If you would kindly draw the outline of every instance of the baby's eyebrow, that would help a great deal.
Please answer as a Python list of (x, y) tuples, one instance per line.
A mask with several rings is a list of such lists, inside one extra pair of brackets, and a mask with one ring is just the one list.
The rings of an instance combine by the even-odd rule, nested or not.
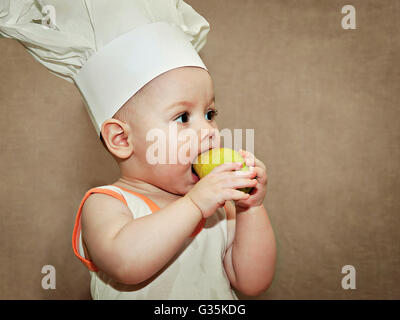
[(188, 101), (180, 101), (176, 102), (172, 104), (168, 107), (167, 106), (167, 110), (170, 110), (176, 107), (183, 105), (188, 107), (192, 107), (195, 105), (192, 102)]
[[(167, 110), (170, 110), (178, 106), (182, 106), (181, 105), (189, 107), (193, 107), (194, 105), (195, 104), (190, 101), (182, 100), (184, 101), (179, 101), (174, 103), (167, 107)], [(215, 103), (215, 95), (213, 95), (213, 96), (210, 103), (211, 105), (214, 101)]]

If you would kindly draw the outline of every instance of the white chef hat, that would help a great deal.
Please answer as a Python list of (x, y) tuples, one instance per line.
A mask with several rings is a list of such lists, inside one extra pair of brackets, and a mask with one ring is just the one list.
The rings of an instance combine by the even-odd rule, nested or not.
[(98, 135), (105, 120), (110, 118), (122, 107), (124, 103), (147, 83), (162, 73), (178, 67), (189, 66), (201, 67), (207, 69), (197, 53), (205, 44), (209, 28), (209, 23), (190, 6), (181, 0), (76, 0), (72, 1), (58, 0), (1, 0), (0, 5), (0, 36), (16, 39), (21, 42), (32, 56), (56, 75), (71, 82), (75, 82), (83, 97), (89, 114)]

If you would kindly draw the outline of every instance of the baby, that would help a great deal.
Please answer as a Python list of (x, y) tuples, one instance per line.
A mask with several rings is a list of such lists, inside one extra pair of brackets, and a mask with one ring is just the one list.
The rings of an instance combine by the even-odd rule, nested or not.
[[(193, 173), (191, 165), (197, 155), (211, 148), (219, 147), (219, 133), (215, 118), (217, 114), (212, 81), (207, 71), (197, 67), (179, 67), (163, 73), (148, 83), (125, 103), (114, 116), (103, 123), (101, 130), (102, 143), (117, 162), (120, 169), (120, 178), (111, 185), (94, 188), (87, 192), (80, 205), (74, 230), (73, 243), (75, 253), (90, 270), (91, 278), (91, 291), (93, 299), (238, 299), (233, 288), (249, 296), (259, 295), (269, 287), (274, 275), (276, 251), (274, 234), (263, 203), (266, 193), (267, 178), (265, 165), (250, 152), (240, 151), (247, 164), (252, 170), (241, 172), (239, 163), (226, 163), (218, 166), (209, 174), (201, 180)], [(190, 148), (196, 148), (192, 161), (185, 163), (151, 163), (148, 158), (148, 149), (154, 142), (148, 140), (147, 133), (154, 128), (165, 134), (167, 154), (178, 152), (185, 142), (178, 139), (170, 130), (171, 124), (176, 124), (178, 134), (190, 129), (197, 133), (198, 140)], [(254, 187), (250, 195), (236, 189), (246, 187)]]

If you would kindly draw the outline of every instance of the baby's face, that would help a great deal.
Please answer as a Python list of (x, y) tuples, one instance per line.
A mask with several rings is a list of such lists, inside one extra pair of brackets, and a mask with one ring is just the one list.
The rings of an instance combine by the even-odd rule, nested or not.
[[(192, 173), (191, 165), (197, 155), (213, 147), (219, 147), (220, 139), (217, 125), (215, 121), (215, 109), (213, 85), (208, 72), (203, 69), (194, 67), (183, 67), (168, 71), (149, 82), (141, 91), (135, 102), (133, 120), (128, 122), (131, 128), (133, 151), (132, 161), (128, 166), (135, 166), (135, 177), (174, 194), (186, 194), (198, 180)], [(161, 157), (165, 151), (165, 158)], [(153, 163), (158, 161), (164, 163)]]

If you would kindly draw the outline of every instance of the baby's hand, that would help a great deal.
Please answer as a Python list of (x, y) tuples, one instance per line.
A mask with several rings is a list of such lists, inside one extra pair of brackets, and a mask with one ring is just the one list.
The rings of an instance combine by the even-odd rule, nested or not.
[(216, 167), (207, 175), (198, 182), (195, 185), (185, 196), (189, 197), (199, 208), (204, 219), (214, 214), (217, 208), (224, 206), (226, 201), (231, 200), (245, 200), (249, 198), (249, 194), (243, 192), (235, 189), (249, 187), (253, 187), (257, 184), (257, 180), (252, 178), (255, 178), (256, 173), (252, 171), (237, 171), (242, 167), (242, 163), (225, 163)]
[(267, 178), (266, 167), (264, 163), (258, 159), (251, 153), (247, 151), (243, 150), (239, 150), (239, 152), (245, 160), (246, 165), (250, 167), (250, 171), (255, 172), (256, 176), (257, 183), (253, 190), (250, 193), (250, 198), (240, 200), (235, 202), (236, 207), (241, 209), (241, 210), (262, 205), (267, 191)]

